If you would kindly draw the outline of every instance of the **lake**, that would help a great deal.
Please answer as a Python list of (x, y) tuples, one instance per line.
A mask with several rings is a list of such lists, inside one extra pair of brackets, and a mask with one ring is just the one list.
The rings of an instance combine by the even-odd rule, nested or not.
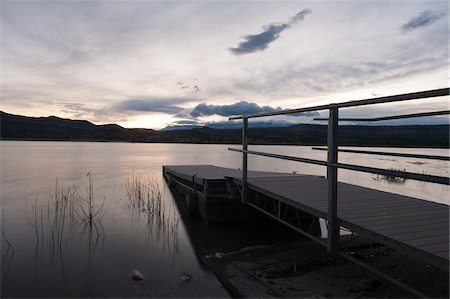
[[(228, 145), (116, 143), (79, 142), (0, 141), (2, 221), (1, 297), (230, 297), (221, 284), (196, 256), (196, 237), (187, 232), (188, 227), (176, 205), (173, 197), (162, 177), (162, 165), (191, 164), (210, 164), (234, 168), (241, 168), (241, 154), (227, 151)], [(442, 203), (450, 204), (448, 186), (405, 180), (392, 180), (376, 175), (340, 170), (339, 177), (341, 181)], [(449, 176), (449, 162), (406, 158), (340, 153), (339, 162), (444, 176)], [(249, 169), (322, 175), (326, 173), (324, 167), (255, 156), (249, 156)], [(158, 185), (161, 193), (158, 214), (145, 211), (132, 205), (129, 197), (133, 180), (149, 185)], [(325, 160), (326, 152), (300, 146), (249, 146), (255, 150)], [(415, 149), (371, 148), (377, 150), (448, 156), (449, 149)], [(145, 278), (141, 281), (132, 281), (130, 271), (139, 271)], [(91, 210), (92, 221), (87, 220)], [(249, 244), (257, 240), (246, 240)]]

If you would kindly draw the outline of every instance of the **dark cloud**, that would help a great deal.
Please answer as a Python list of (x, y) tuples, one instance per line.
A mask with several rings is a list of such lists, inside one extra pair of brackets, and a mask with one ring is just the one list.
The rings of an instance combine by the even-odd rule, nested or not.
[(290, 26), (297, 24), (299, 22), (304, 20), (305, 15), (310, 13), (312, 12), (309, 8), (305, 8), (307, 9), (304, 9), (291, 18), (288, 24)]
[(238, 47), (229, 49), (233, 54), (237, 55), (241, 55), (265, 50), (272, 42), (279, 38), (281, 32), (303, 20), (306, 14), (313, 12), (308, 8), (301, 11), (294, 16), (286, 23), (277, 24), (273, 24), (267, 25), (263, 27), (264, 31), (258, 34), (245, 36), (245, 41), (241, 42)]
[(150, 112), (159, 112), (171, 114), (176, 114), (184, 109), (177, 105), (184, 103), (189, 102), (193, 99), (181, 98), (152, 98), (144, 99), (138, 98), (140, 99), (130, 99), (123, 102), (118, 106), (117, 105), (117, 110), (124, 111)]
[(441, 18), (446, 14), (444, 13), (439, 13), (429, 10), (423, 12), (411, 19), (406, 23), (401, 26), (401, 28), (402, 32), (407, 33), (419, 28), (427, 26), (433, 23)]
[[(194, 92), (200, 92), (200, 89), (198, 85), (196, 85), (196, 84), (191, 87), (191, 85), (187, 84), (186, 83), (182, 81), (178, 81), (176, 85), (181, 89), (184, 90), (192, 90)], [(197, 81), (195, 78), (194, 81)]]
[[(196, 118), (198, 117), (215, 115), (224, 116), (251, 114), (273, 112), (283, 110), (281, 107), (261, 106), (255, 103), (251, 103), (244, 101), (228, 105), (208, 105), (207, 103), (203, 103), (199, 104), (191, 110), (188, 114), (192, 117)], [(301, 116), (303, 117), (316, 116), (319, 114), (316, 112), (307, 112), (293, 115), (291, 116)]]
[(251, 103), (244, 101), (228, 105), (209, 105), (205, 103), (202, 103), (198, 105), (191, 110), (190, 115), (194, 117), (206, 116), (215, 115), (226, 116), (248, 114), (271, 112), (281, 110), (280, 107), (275, 108), (268, 106), (260, 106), (255, 103)]

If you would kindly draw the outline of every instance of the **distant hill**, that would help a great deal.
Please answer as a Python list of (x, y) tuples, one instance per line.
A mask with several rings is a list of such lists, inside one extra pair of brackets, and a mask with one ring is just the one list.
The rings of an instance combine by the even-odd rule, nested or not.
[[(73, 120), (54, 117), (27, 117), (0, 112), (1, 138), (19, 140), (49, 140), (122, 141), (145, 142), (208, 143), (221, 143), (232, 144), (241, 142), (241, 129), (220, 129), (205, 127), (188, 130), (176, 130), (156, 131), (148, 129), (127, 129), (114, 124), (106, 125), (96, 125), (84, 120)], [(339, 145), (372, 146), (423, 147), (436, 147), (449, 148), (449, 125), (417, 125), (395, 126), (357, 126), (347, 125), (339, 127)], [(249, 128), (249, 144), (283, 144), (306, 145), (326, 145), (327, 131), (327, 125), (298, 124), (293, 126), (283, 127)]]
[(10, 114), (0, 111), (1, 131), (1, 139), (8, 139), (45, 140), (75, 140), (98, 141), (135, 141), (144, 139), (156, 131), (147, 129), (127, 129), (115, 124), (101, 125), (96, 125), (84, 120), (75, 120), (65, 119), (53, 116), (47, 117), (28, 117)]

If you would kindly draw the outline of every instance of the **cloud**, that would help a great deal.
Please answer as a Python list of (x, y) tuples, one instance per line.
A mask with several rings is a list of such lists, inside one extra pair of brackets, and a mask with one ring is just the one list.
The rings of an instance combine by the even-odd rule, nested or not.
[(228, 48), (232, 53), (236, 55), (241, 55), (251, 53), (258, 51), (263, 51), (268, 48), (269, 44), (279, 38), (281, 32), (303, 20), (306, 14), (313, 12), (308, 8), (301, 11), (294, 16), (286, 23), (277, 24), (273, 24), (267, 25), (263, 27), (264, 31), (258, 34), (245, 36), (245, 41), (241, 42), (236, 48)]
[(277, 111), (282, 109), (279, 107), (274, 108), (269, 106), (260, 106), (255, 103), (251, 103), (244, 101), (228, 105), (208, 105), (207, 103), (203, 103), (199, 104), (190, 111), (190, 115), (194, 117), (208, 116), (213, 115), (226, 116), (246, 114), (262, 113), (267, 112), (272, 112)]
[(184, 108), (177, 105), (192, 101), (192, 99), (186, 98), (139, 98), (137, 99), (131, 99), (124, 101), (115, 108), (120, 111), (150, 112), (159, 112), (171, 114), (175, 114), (181, 112)]
[(291, 18), (288, 24), (290, 26), (297, 24), (299, 22), (304, 20), (305, 15), (310, 13), (312, 12), (309, 8), (305, 8), (307, 9), (304, 9)]
[(430, 25), (435, 22), (441, 18), (446, 14), (444, 13), (439, 13), (429, 10), (427, 10), (414, 17), (411, 19), (406, 23), (401, 26), (401, 29), (403, 33), (407, 33), (419, 28), (424, 27)]
[[(250, 114), (263, 113), (267, 113), (279, 111), (284, 110), (280, 107), (262, 106), (255, 103), (251, 103), (246, 101), (241, 101), (236, 103), (227, 105), (211, 105), (204, 103), (199, 104), (192, 109), (178, 114), (177, 117), (191, 117), (196, 118), (200, 117), (216, 115), (228, 117), (228, 116)], [(308, 112), (291, 115), (305, 117), (312, 116), (316, 116), (319, 114), (316, 112)]]

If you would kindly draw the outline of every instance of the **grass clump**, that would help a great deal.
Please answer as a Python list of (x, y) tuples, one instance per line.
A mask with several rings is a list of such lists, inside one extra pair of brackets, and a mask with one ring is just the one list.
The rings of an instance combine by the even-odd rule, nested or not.
[(139, 176), (133, 175), (128, 177), (126, 181), (125, 188), (129, 206), (137, 210), (153, 215), (157, 217), (163, 217), (164, 211), (163, 196), (159, 185), (157, 181), (153, 179), (147, 178), (142, 180)]
[[(407, 178), (398, 177), (394, 175), (376, 174), (376, 176), (372, 179), (379, 181), (385, 181), (389, 183), (399, 184), (403, 184), (406, 182)], [(406, 169), (397, 169), (389, 168), (389, 170), (402, 172), (406, 172)]]

